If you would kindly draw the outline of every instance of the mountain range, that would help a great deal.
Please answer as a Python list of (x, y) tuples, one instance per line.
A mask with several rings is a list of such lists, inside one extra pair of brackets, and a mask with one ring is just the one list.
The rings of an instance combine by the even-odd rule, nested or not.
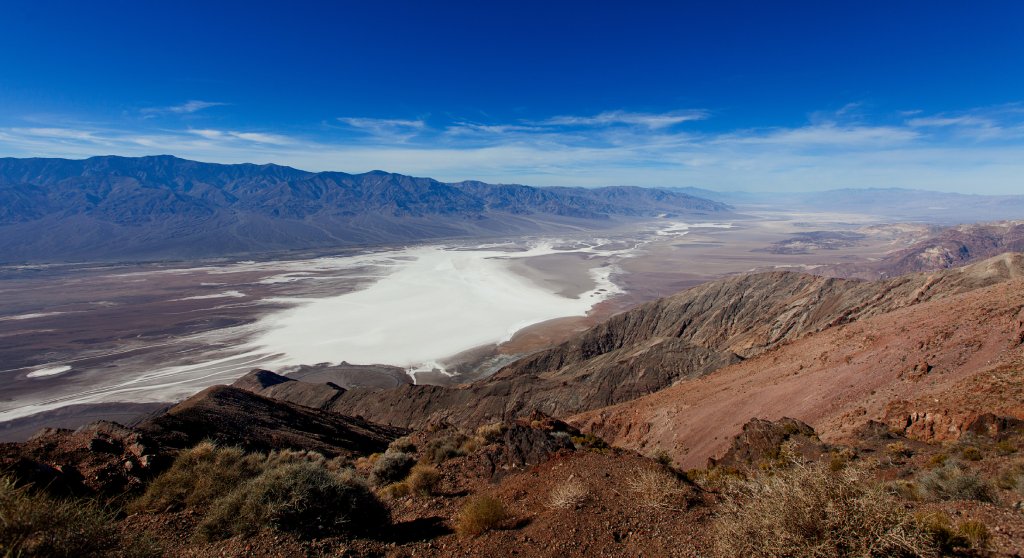
[(611, 226), (624, 220), (662, 216), (718, 215), (729, 212), (730, 206), (679, 192), (633, 187), (578, 188), (488, 184), (475, 181), (448, 183), (380, 171), (357, 174), (337, 172), (309, 172), (278, 165), (200, 163), (169, 156), (127, 157), (103, 156), (83, 160), (0, 158), (0, 262), (110, 260), (126, 261), (210, 257), (250, 253), (407, 242), (430, 239), (495, 236)]

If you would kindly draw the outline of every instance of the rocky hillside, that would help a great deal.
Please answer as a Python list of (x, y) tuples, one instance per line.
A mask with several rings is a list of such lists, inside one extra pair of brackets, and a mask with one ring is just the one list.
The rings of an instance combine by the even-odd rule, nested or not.
[(1024, 221), (1003, 221), (999, 222), (960, 225), (941, 229), (926, 238), (904, 249), (895, 251), (876, 261), (863, 263), (837, 265), (820, 270), (824, 273), (837, 276), (871, 279), (894, 277), (902, 274), (957, 267), (1008, 252), (1024, 252)]
[(457, 237), (489, 236), (563, 229), (567, 226), (598, 228), (622, 219), (674, 215), (704, 215), (728, 212), (729, 206), (680, 193), (629, 187), (587, 188), (537, 188), (519, 185), (492, 185), (479, 182), (447, 183), (379, 171), (360, 174), (333, 172), (314, 173), (276, 165), (227, 165), (203, 163), (164, 156), (129, 158), (110, 156), (81, 160), (0, 158), (0, 262), (100, 259), (141, 259), (182, 258)]
[(462, 424), (479, 424), (513, 418), (536, 409), (555, 416), (563, 417), (627, 401), (658, 391), (682, 380), (697, 378), (753, 357), (814, 332), (1014, 280), (1024, 275), (1024, 256), (1017, 254), (995, 258), (960, 269), (909, 275), (878, 282), (836, 279), (790, 272), (775, 272), (744, 275), (711, 282), (619, 314), (565, 343), (514, 362), (486, 380), (459, 387), (405, 386), (392, 390), (350, 390), (330, 404), (332, 410), (406, 427), (420, 427), (439, 417)]
[(1019, 256), (1013, 261), (1004, 256), (953, 273), (975, 276), (988, 270), (1001, 274), (1011, 262), (1019, 272), (998, 283), (877, 314), (787, 342), (697, 380), (685, 380), (656, 393), (617, 405), (581, 413), (570, 422), (617, 445), (645, 452), (664, 451), (686, 467), (701, 466), (727, 449), (728, 438), (751, 416), (775, 420), (788, 415), (812, 425), (825, 441), (848, 442), (866, 420), (873, 420), (890, 429), (918, 439), (945, 442), (958, 440), (972, 430), (971, 424), (986, 413), (1024, 417), (1024, 279)]

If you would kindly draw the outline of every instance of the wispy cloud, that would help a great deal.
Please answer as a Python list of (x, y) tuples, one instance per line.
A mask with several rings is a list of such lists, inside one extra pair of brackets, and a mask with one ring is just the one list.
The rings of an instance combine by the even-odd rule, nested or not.
[(209, 108), (228, 105), (227, 103), (198, 100), (190, 100), (181, 104), (161, 107), (149, 107), (141, 109), (141, 113), (146, 116), (154, 116), (162, 114), (175, 114), (182, 115), (195, 113)]
[(205, 129), (188, 129), (190, 133), (212, 140), (243, 140), (256, 143), (261, 143), (275, 145), (286, 145), (296, 143), (293, 139), (282, 135), (258, 132), (243, 132), (227, 130)]
[(872, 118), (862, 106), (812, 114), (802, 126), (716, 130), (713, 122), (675, 125), (711, 117), (705, 111), (676, 111), (662, 114), (610, 111), (588, 116), (556, 116), (544, 119), (489, 122), (472, 122), (456, 118), (433, 127), (424, 119), (342, 118), (332, 127), (311, 128), (301, 134), (264, 130), (146, 127), (130, 123), (101, 127), (85, 124), (67, 127), (35, 121), (31, 127), (0, 128), (0, 155), (81, 157), (103, 153), (130, 155), (169, 153), (189, 158), (220, 162), (274, 162), (311, 170), (367, 171), (376, 168), (446, 180), (475, 179), (545, 185), (696, 185), (713, 188), (759, 190), (821, 189), (869, 186), (895, 186), (967, 191), (1018, 192), (1024, 189), (1024, 114), (1013, 107), (978, 109), (955, 114), (895, 113)]
[(352, 117), (340, 117), (335, 119), (347, 128), (360, 133), (373, 136), (386, 142), (407, 142), (428, 129), (427, 123), (421, 119), (399, 119)]
[(709, 112), (702, 110), (691, 110), (663, 113), (640, 113), (617, 110), (604, 112), (590, 116), (578, 116), (568, 115), (556, 116), (539, 122), (539, 124), (547, 126), (585, 126), (583, 127), (622, 125), (635, 125), (653, 129), (660, 129), (691, 121), (703, 120), (709, 117)]

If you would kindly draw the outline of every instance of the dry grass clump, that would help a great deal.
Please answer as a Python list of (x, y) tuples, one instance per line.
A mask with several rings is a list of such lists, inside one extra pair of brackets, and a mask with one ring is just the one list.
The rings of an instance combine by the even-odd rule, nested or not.
[(583, 482), (570, 476), (566, 481), (555, 488), (550, 493), (547, 505), (549, 508), (558, 510), (575, 508), (584, 502), (589, 497), (589, 489)]
[[(390, 522), (388, 512), (364, 482), (349, 471), (338, 471), (343, 464), (341, 459), (328, 459), (316, 452), (288, 450), (276, 451), (269, 454), (247, 453), (236, 447), (219, 447), (210, 442), (204, 442), (191, 449), (182, 452), (168, 470), (153, 481), (145, 493), (131, 506), (133, 510), (158, 512), (186, 508), (205, 514), (196, 534), (205, 540), (216, 540), (237, 535), (249, 535), (264, 528), (295, 532), (302, 537), (359, 530), (370, 527), (377, 528)], [(393, 466), (394, 454), (388, 454), (377, 461)]]
[(688, 504), (689, 490), (677, 476), (665, 468), (638, 467), (632, 476), (627, 482), (628, 487), (635, 495), (639, 504), (643, 507), (673, 510), (685, 510)]
[(994, 448), (997, 454), (1004, 456), (1010, 455), (1017, 452), (1018, 448), (1016, 443), (1012, 440), (1007, 439), (999, 441), (995, 444)]
[(967, 446), (962, 449), (961, 454), (964, 459), (971, 461), (980, 461), (984, 456), (980, 449), (974, 446)]
[(206, 508), (215, 500), (227, 494), (241, 483), (257, 476), (265, 469), (265, 456), (258, 454), (247, 454), (238, 447), (220, 447), (210, 441), (205, 441), (181, 453), (169, 469), (154, 480), (143, 495), (130, 506), (135, 511), (163, 512), (186, 508)]
[(391, 452), (390, 450), (378, 458), (374, 464), (370, 473), (370, 483), (376, 486), (383, 486), (401, 481), (405, 478), (416, 463), (416, 459), (412, 454), (401, 452)]
[(472, 498), (462, 507), (456, 519), (455, 531), (462, 537), (476, 537), (486, 531), (498, 528), (509, 519), (510, 515), (501, 501), (493, 497), (485, 495), (481, 495)]
[(417, 451), (417, 447), (408, 436), (403, 436), (392, 441), (387, 448), (387, 452), (416, 453)]
[(886, 453), (894, 458), (905, 458), (913, 456), (913, 452), (903, 441), (898, 441), (886, 445)]
[(389, 499), (399, 498), (412, 494), (429, 495), (433, 494), (436, 486), (440, 479), (440, 473), (435, 467), (425, 464), (416, 464), (411, 470), (406, 478), (400, 482), (396, 482), (383, 487), (378, 491), (382, 496)]
[(0, 478), (0, 553), (8, 557), (73, 557), (117, 555), (126, 556), (160, 556), (160, 550), (143, 540), (124, 540), (119, 534), (113, 513), (88, 500), (58, 500), (32, 490), (28, 487), (16, 487), (12, 479)]
[(433, 494), (440, 479), (440, 474), (436, 467), (424, 464), (418, 464), (413, 467), (405, 481), (412, 492), (427, 495)]
[(978, 520), (965, 520), (954, 528), (947, 514), (940, 512), (919, 515), (916, 520), (923, 530), (928, 533), (936, 545), (940, 555), (962, 555), (959, 551), (971, 549), (984, 550), (989, 546), (991, 535), (986, 526)]
[(693, 469), (686, 471), (686, 475), (690, 482), (695, 484), (704, 490), (711, 492), (719, 492), (725, 487), (732, 483), (746, 478), (745, 474), (735, 467), (712, 466), (705, 469)]
[(748, 481), (737, 481), (732, 484), (714, 526), (715, 550), (718, 556), (778, 557), (909, 557), (934, 555), (935, 546), (930, 536), (903, 508), (895, 497), (866, 482), (865, 474), (852, 467), (836, 472), (821, 464), (795, 465)]
[(470, 441), (469, 437), (459, 433), (454, 433), (437, 437), (429, 441), (424, 449), (425, 460), (433, 464), (439, 464), (449, 459), (465, 455), (469, 449), (465, 446)]
[(999, 488), (1010, 490), (1016, 489), (1020, 493), (1024, 494), (1024, 461), (1018, 461), (1002, 469), (999, 474), (996, 482)]
[(969, 471), (959, 464), (948, 460), (944, 465), (935, 468), (921, 475), (917, 480), (916, 484), (919, 494), (923, 499), (940, 500), (974, 500), (986, 502), (992, 502), (994, 497), (991, 485), (975, 473)]
[(508, 428), (506, 424), (499, 422), (481, 426), (476, 431), (476, 436), (481, 439), (485, 443), (492, 443), (498, 441), (504, 434)]
[(350, 473), (334, 473), (314, 463), (290, 464), (269, 469), (257, 477), (239, 486), (227, 496), (217, 501), (199, 527), (199, 535), (206, 540), (217, 540), (237, 535), (250, 535), (265, 527), (292, 532), (304, 537), (322, 536), (347, 532), (360, 532), (390, 524), (389, 513), (364, 482)]

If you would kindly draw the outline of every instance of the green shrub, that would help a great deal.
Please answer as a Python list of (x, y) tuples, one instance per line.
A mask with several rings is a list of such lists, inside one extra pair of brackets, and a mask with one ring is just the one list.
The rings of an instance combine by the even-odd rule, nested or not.
[(918, 478), (916, 483), (923, 498), (935, 500), (974, 500), (988, 502), (993, 501), (993, 491), (991, 486), (975, 473), (967, 471), (960, 465), (949, 460), (944, 466), (935, 468), (925, 473)]
[(389, 451), (376, 460), (371, 470), (370, 477), (370, 482), (375, 486), (383, 486), (403, 480), (409, 473), (417, 461), (414, 456), (408, 453), (398, 452), (392, 453)]
[(145, 545), (143, 540), (126, 540), (121, 538), (114, 521), (114, 514), (91, 501), (80, 499), (55, 499), (34, 491), (27, 487), (16, 487), (12, 479), (0, 478), (0, 554), (6, 557), (84, 557), (117, 555), (126, 556), (159, 556), (159, 549)]
[(143, 495), (130, 506), (133, 511), (161, 512), (185, 508), (206, 509), (215, 500), (225, 495), (242, 483), (260, 474), (265, 468), (265, 457), (260, 454), (246, 454), (238, 447), (220, 447), (207, 441), (181, 453), (169, 469), (154, 480)]
[(486, 531), (496, 529), (509, 519), (509, 514), (501, 501), (493, 497), (485, 495), (481, 495), (472, 498), (463, 506), (458, 515), (455, 529), (458, 534), (465, 537), (477, 536)]
[(303, 538), (378, 529), (390, 523), (389, 513), (365, 483), (349, 472), (338, 474), (312, 463), (294, 463), (270, 469), (253, 479), (239, 486), (227, 496), (217, 501), (199, 526), (199, 535), (206, 540), (217, 540), (237, 535), (250, 535), (265, 527), (296, 533)]
[(904, 511), (898, 500), (878, 487), (867, 483), (865, 474), (852, 466), (835, 473), (825, 463), (809, 465), (798, 464), (746, 481), (734, 481), (727, 487), (726, 498), (713, 526), (715, 552), (718, 556), (777, 557), (891, 557), (931, 556), (935, 545), (926, 531)]

